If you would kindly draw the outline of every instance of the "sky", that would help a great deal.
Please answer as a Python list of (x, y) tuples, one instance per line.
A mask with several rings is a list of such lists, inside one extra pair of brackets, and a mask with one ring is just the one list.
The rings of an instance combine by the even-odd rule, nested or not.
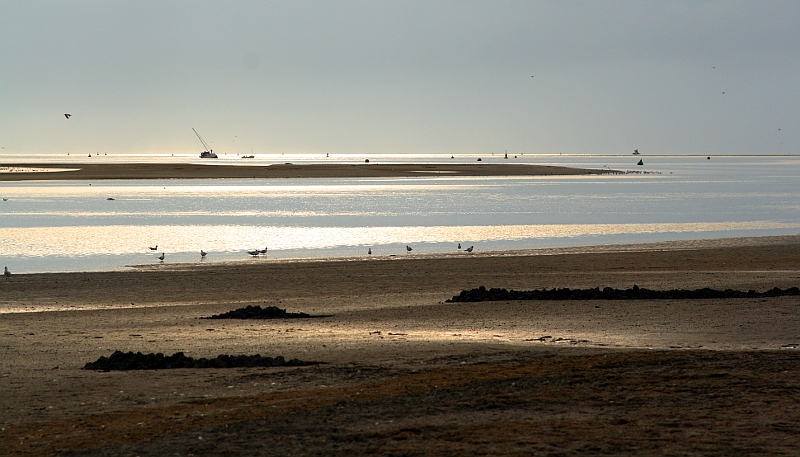
[(629, 154), (636, 148), (644, 154), (799, 154), (800, 145), (800, 1), (778, 1), (370, 1), (0, 1), (0, 153), (195, 153), (202, 150), (191, 128), (195, 128), (217, 153), (328, 153), (335, 154), (418, 153)]

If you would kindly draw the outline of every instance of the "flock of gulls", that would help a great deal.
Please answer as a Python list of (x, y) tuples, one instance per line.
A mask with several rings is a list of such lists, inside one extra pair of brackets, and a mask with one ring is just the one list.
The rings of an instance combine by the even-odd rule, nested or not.
[[(263, 249), (255, 249), (246, 251), (251, 257), (256, 257), (267, 254), (268, 248), (266, 247)], [(201, 260), (205, 259), (208, 253), (201, 249), (200, 252)], [(165, 258), (165, 253), (161, 252), (157, 259), (161, 262), (163, 262)], [(464, 252), (472, 253), (475, 246), (470, 246), (469, 248), (463, 249)], [(158, 251), (158, 245), (153, 246), (148, 246), (149, 251)], [(406, 254), (413, 252), (413, 248), (406, 244)], [(4, 275), (9, 278), (10, 274), (6, 266)], [(374, 254), (370, 246), (367, 253), (369, 255)], [(458, 243), (457, 249), (462, 250), (462, 245)]]

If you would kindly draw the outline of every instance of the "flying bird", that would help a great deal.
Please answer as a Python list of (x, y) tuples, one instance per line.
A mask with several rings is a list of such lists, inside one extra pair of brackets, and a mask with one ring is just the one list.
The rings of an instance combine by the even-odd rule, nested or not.
[(165, 258), (165, 253), (162, 252), (160, 256), (159, 255), (158, 260), (163, 261)]
[(10, 278), (11, 274), (7, 267), (4, 267), (4, 275), (6, 278)]
[(72, 115), (68, 113), (65, 113), (64, 115), (66, 119), (69, 119)]
[(474, 246), (471, 246), (464, 251), (469, 252), (471, 253), (473, 251), (474, 247)]

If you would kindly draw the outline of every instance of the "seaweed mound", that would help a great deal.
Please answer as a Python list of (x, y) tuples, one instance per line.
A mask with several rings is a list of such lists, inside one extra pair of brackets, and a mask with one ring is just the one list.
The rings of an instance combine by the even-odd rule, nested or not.
[(268, 319), (291, 318), (311, 318), (312, 316), (306, 313), (287, 313), (286, 310), (274, 306), (270, 306), (266, 308), (262, 308), (259, 306), (248, 305), (247, 307), (234, 310), (221, 314), (213, 315), (204, 319)]
[(464, 291), (445, 302), (470, 302), (520, 300), (641, 300), (664, 299), (708, 299), (731, 298), (755, 298), (800, 295), (800, 289), (793, 287), (783, 290), (776, 287), (761, 293), (751, 290), (745, 292), (731, 289), (719, 290), (707, 288), (692, 290), (676, 289), (660, 291), (643, 288), (634, 285), (631, 289), (622, 289), (607, 288), (579, 289), (559, 288), (561, 289), (520, 291), (496, 288), (486, 289), (483, 285), (478, 288)]
[(141, 370), (187, 368), (226, 368), (249, 367), (287, 367), (315, 365), (321, 362), (307, 362), (294, 358), (286, 361), (283, 356), (271, 357), (263, 357), (259, 355), (220, 355), (212, 359), (203, 358), (195, 359), (188, 357), (182, 352), (178, 352), (170, 356), (166, 356), (161, 353), (152, 353), (146, 354), (140, 353), (115, 351), (110, 357), (101, 356), (97, 361), (86, 363), (83, 369), (88, 370), (111, 371)]

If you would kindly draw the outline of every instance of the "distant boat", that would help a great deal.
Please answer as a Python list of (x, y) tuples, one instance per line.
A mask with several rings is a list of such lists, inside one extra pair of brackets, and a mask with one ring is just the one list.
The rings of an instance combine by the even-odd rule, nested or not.
[(193, 127), (192, 129), (204, 147), (206, 149), (200, 154), (200, 158), (218, 158), (218, 157), (213, 151), (210, 147), (197, 132)]

